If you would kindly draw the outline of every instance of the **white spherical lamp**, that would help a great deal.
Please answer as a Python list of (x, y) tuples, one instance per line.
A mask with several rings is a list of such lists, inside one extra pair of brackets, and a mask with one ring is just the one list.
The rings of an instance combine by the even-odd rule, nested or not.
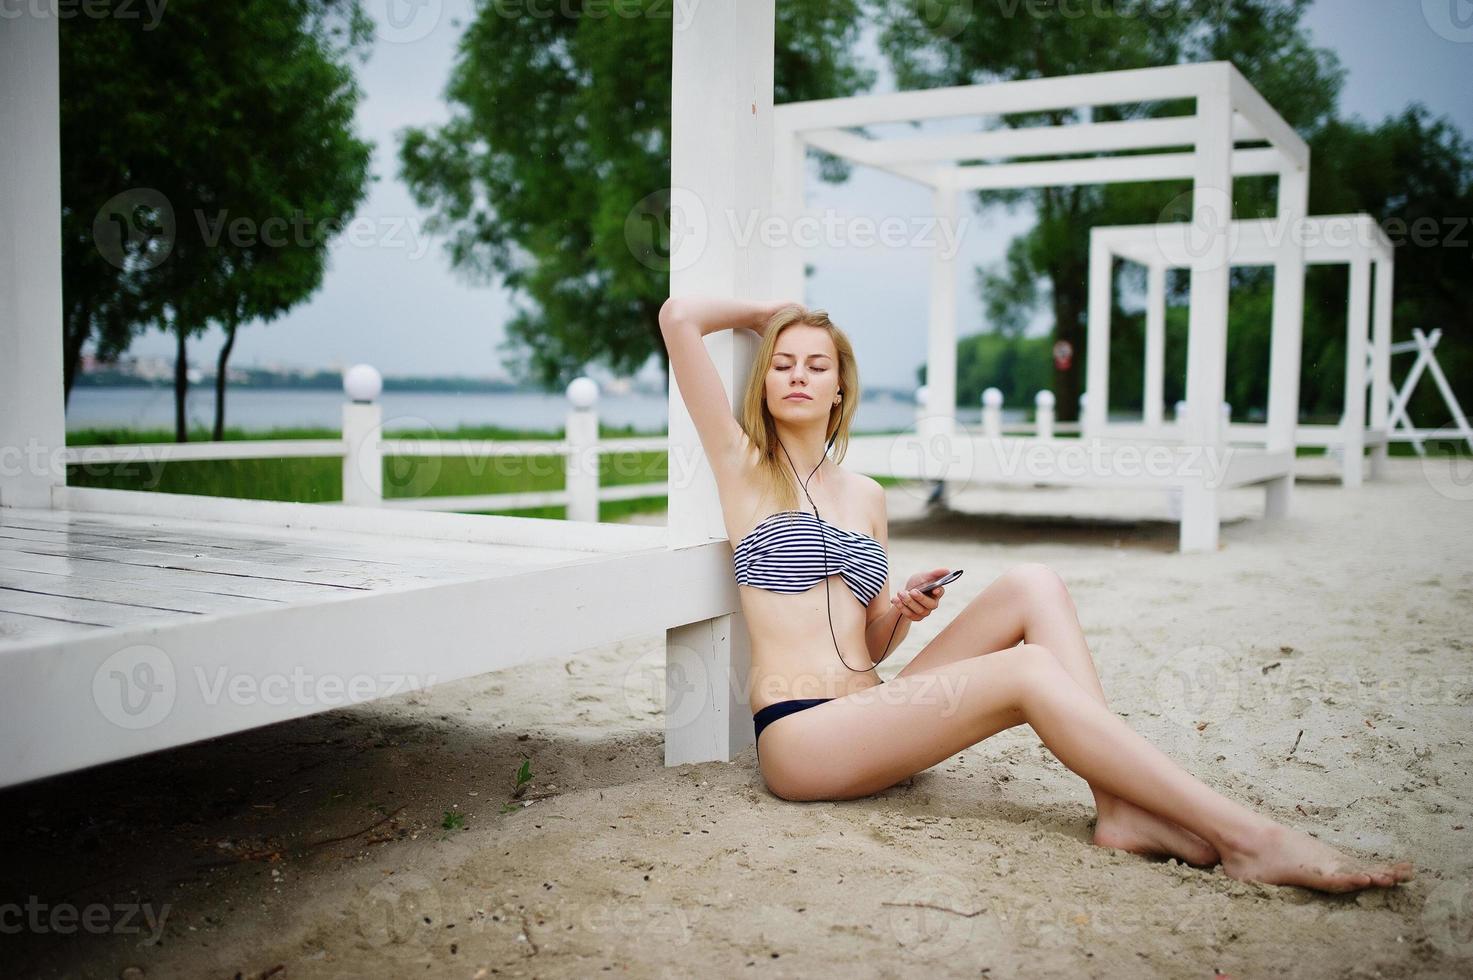
[(356, 364), (346, 371), (343, 378), (344, 391), (353, 402), (372, 402), (382, 392), (382, 376), (373, 366), (366, 364)]
[(567, 398), (574, 408), (582, 410), (591, 408), (596, 404), (599, 394), (598, 384), (591, 377), (581, 376), (572, 380), (567, 386), (565, 393)]

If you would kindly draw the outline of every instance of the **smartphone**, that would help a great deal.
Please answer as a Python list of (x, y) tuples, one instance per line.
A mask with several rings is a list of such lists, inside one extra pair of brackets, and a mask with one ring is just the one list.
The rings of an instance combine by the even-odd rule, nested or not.
[(928, 594), (933, 590), (943, 585), (947, 584), (961, 576), (963, 570), (957, 569), (952, 571), (940, 578), (924, 584), (917, 589)]

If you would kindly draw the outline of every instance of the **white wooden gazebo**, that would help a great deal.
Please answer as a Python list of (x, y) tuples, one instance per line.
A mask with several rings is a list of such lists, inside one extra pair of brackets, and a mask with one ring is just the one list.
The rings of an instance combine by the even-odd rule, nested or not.
[[(1367, 213), (1309, 217), (1291, 229), (1271, 220), (1232, 222), (1229, 239), (1229, 259), (1232, 266), (1272, 265), (1280, 244), (1277, 237), (1287, 232), (1303, 242), (1305, 263), (1315, 265), (1341, 264), (1349, 266), (1344, 415), (1338, 424), (1297, 424), (1295, 434), (1296, 445), (1341, 448), (1343, 485), (1353, 487), (1362, 484), (1364, 449), (1371, 448), (1372, 476), (1384, 465), (1392, 394), (1390, 375), (1394, 247), (1375, 220)], [(1169, 440), (1177, 425), (1163, 421), (1164, 352), (1167, 269), (1191, 267), (1193, 249), (1185, 228), (1177, 224), (1097, 227), (1091, 230), (1090, 331), (1108, 360), (1113, 260), (1118, 257), (1145, 266), (1147, 277), (1143, 416), (1139, 422), (1105, 421), (1101, 412), (1087, 414), (1084, 434)], [(1258, 423), (1230, 423), (1226, 438), (1235, 445), (1266, 442), (1265, 425)], [(1367, 420), (1366, 385), (1370, 385), (1369, 416)]]
[[(911, 435), (854, 437), (845, 462), (864, 473), (955, 483), (1067, 484), (1182, 489), (1180, 549), (1213, 550), (1218, 546), (1218, 494), (1231, 487), (1264, 484), (1266, 517), (1286, 515), (1290, 503), (1297, 411), (1304, 254), (1296, 238), (1284, 235), (1268, 260), (1277, 268), (1274, 308), (1268, 418), (1261, 444), (1229, 445), (1217, 418), (1223, 396), (1229, 272), (1227, 228), (1234, 177), (1277, 175), (1278, 223), (1289, 227), (1307, 212), (1309, 150), (1306, 144), (1230, 62), (1216, 62), (780, 104), (773, 113), (772, 213), (788, 223), (804, 219), (805, 149), (811, 146), (930, 187), (936, 219), (954, 224), (967, 190), (1191, 179), (1194, 220), (1179, 227), (1193, 238), (1186, 424), (1164, 438), (1152, 432), (1125, 439), (1082, 440), (981, 436), (961, 431), (956, 424), (957, 267), (954, 256), (934, 252), (927, 342), (927, 412)], [(867, 125), (1084, 108), (1179, 99), (1194, 99), (1195, 113), (1181, 116), (870, 139), (849, 130)], [(1098, 431), (1107, 406), (1105, 338), (1091, 329), (1087, 349), (1087, 389), (1085, 429)], [(794, 234), (771, 257), (774, 295), (802, 298), (804, 251)], [(757, 168), (760, 143), (737, 149)], [(729, 36), (732, 47), (741, 47), (742, 33)], [(761, 55), (753, 44), (742, 57)]]
[[(665, 704), (666, 764), (726, 759), (752, 740), (750, 714), (731, 684), (733, 619), (740, 608), (725, 535), (691, 523), (692, 488), (672, 452), (672, 527), (409, 511), (375, 506), (311, 504), (67, 486), (63, 389), (58, 19), (40, 12), (5, 19), (0, 29), (0, 389), (0, 787), (316, 713), (633, 637), (665, 634)], [(357, 454), (347, 440), (379, 437), (360, 423), (374, 405), (348, 405), (343, 440), (317, 440), (295, 455), (343, 456), (345, 488), (381, 475), (347, 472)], [(678, 50), (689, 54), (693, 39), (713, 46), (720, 12), (703, 12)], [(705, 65), (681, 77), (676, 98), (686, 107), (707, 83)], [(642, 689), (651, 679), (646, 664), (631, 662), (626, 684)], [(218, 444), (191, 443), (166, 458), (192, 458)]]

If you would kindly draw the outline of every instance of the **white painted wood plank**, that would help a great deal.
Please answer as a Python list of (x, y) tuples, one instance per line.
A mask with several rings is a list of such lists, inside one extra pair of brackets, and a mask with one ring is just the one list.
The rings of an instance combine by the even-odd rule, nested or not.
[(337, 587), (180, 569), (119, 564), (112, 561), (72, 558), (21, 552), (0, 548), (0, 568), (19, 573), (32, 572), (64, 576), (82, 582), (135, 582), (162, 589), (284, 601), (295, 601), (329, 597), (341, 593)]
[(108, 627), (151, 625), (182, 618), (197, 618), (200, 614), (181, 609), (149, 607), (114, 603), (102, 600), (48, 595), (0, 586), (0, 611), (52, 618), (77, 623)]
[(89, 558), (129, 566), (181, 568), (237, 575), (246, 577), (310, 583), (363, 591), (389, 587), (399, 581), (401, 577), (346, 571), (313, 571), (303, 568), (275, 569), (256, 563), (200, 556), (194, 557), (164, 554), (136, 548), (113, 548), (91, 545), (50, 544), (41, 542), (13, 543), (13, 550), (72, 558)]
[(26, 527), (0, 524), (0, 545), (22, 549), (29, 542), (57, 545), (91, 545), (131, 549), (142, 548), (154, 553), (188, 557), (214, 557), (251, 562), (276, 570), (300, 568), (377, 572), (387, 576), (427, 576), (437, 580), (496, 572), (499, 566), (493, 562), (453, 562), (438, 558), (405, 556), (394, 562), (379, 559), (376, 552), (360, 547), (355, 558), (351, 550), (339, 549), (339, 556), (321, 555), (310, 538), (293, 545), (283, 543), (273, 548), (242, 548), (224, 544), (208, 544), (154, 537), (136, 538), (125, 534)]
[(263, 599), (207, 592), (165, 588), (133, 582), (114, 582), (37, 572), (23, 572), (0, 568), (0, 587), (63, 597), (94, 599), (115, 603), (160, 608), (172, 608), (191, 613), (221, 613), (269, 608), (282, 604), (284, 600)]
[(328, 530), (464, 542), (568, 549), (585, 553), (627, 553), (632, 550), (666, 550), (669, 535), (664, 527), (628, 524), (549, 521), (545, 519), (495, 515), (470, 515), (275, 501), (67, 486), (54, 488), (52, 506), (59, 510), (141, 515), (174, 519), (205, 520), (309, 530)]
[(386, 560), (398, 555), (420, 560), (462, 561), (476, 565), (541, 567), (586, 557), (589, 552), (578, 549), (372, 534), (323, 528), (304, 530), (283, 529), (260, 524), (128, 514), (0, 508), (0, 527), (12, 522), (26, 526), (77, 527), (122, 534), (130, 537), (178, 541), (191, 540), (227, 545), (239, 542), (251, 547), (279, 548), (287, 545), (300, 550), (310, 540), (312, 553), (330, 557), (351, 557), (369, 555)]
[(59, 641), (104, 628), (0, 611), (0, 649), (8, 644), (31, 643), (41, 639)]

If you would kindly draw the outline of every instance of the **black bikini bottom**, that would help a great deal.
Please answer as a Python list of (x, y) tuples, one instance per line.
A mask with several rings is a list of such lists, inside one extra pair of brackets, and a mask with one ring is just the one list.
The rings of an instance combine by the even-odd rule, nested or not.
[[(768, 705), (756, 712), (753, 717), (755, 732), (754, 738), (760, 742), (760, 735), (765, 727), (781, 717), (833, 700), (833, 698), (805, 698), (779, 701)], [(758, 750), (760, 755), (760, 744)]]

